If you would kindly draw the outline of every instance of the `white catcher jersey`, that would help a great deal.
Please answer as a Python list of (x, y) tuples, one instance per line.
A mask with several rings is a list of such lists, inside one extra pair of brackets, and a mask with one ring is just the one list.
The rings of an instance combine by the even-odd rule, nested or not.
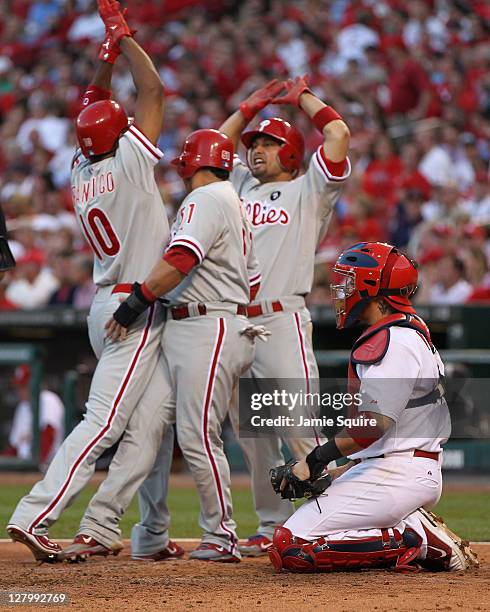
[(73, 202), (78, 222), (94, 253), (94, 282), (100, 286), (143, 281), (162, 254), (169, 237), (169, 227), (165, 209), (154, 178), (154, 167), (163, 155), (136, 126), (132, 125), (119, 140), (119, 144), (114, 156), (92, 164), (79, 153), (73, 164), (71, 180)]
[(260, 273), (255, 255), (251, 228), (245, 211), (235, 190), (229, 181), (219, 181), (193, 190), (185, 199), (179, 209), (171, 231), (171, 238), (168, 249), (174, 246), (185, 246), (197, 256), (198, 264), (178, 286), (164, 297), (172, 305), (192, 303), (227, 302), (245, 305), (249, 303), (250, 295), (250, 286), (260, 282)]
[(448, 407), (445, 400), (416, 407), (406, 407), (409, 400), (422, 398), (434, 389), (440, 374), (444, 374), (444, 366), (437, 352), (433, 353), (426, 342), (416, 330), (394, 326), (390, 330), (390, 343), (386, 354), (379, 363), (367, 366), (358, 365), (356, 369), (361, 381), (361, 390), (376, 398), (375, 406), (367, 404), (366, 409), (383, 414), (394, 420), (395, 424), (382, 437), (367, 448), (352, 455), (353, 458), (371, 457), (396, 452), (418, 449), (437, 453), (450, 434), (451, 427)]
[(333, 208), (340, 195), (343, 182), (348, 178), (351, 170), (349, 160), (344, 175), (340, 178), (333, 177), (326, 166), (323, 146), (320, 146), (313, 156), (305, 174), (290, 181), (261, 184), (252, 174), (249, 168), (236, 155), (231, 180), (243, 202), (253, 229), (256, 249), (262, 275), (262, 282), (257, 299), (271, 299), (283, 296), (304, 295), (310, 292), (313, 280), (315, 250), (327, 230)]

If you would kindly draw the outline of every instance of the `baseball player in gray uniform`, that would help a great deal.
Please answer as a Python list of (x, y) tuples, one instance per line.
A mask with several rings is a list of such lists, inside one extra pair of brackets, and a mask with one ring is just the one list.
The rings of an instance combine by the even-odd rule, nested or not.
[[(189, 192), (178, 211), (166, 253), (154, 268), (142, 286), (137, 285), (128, 299), (122, 303), (107, 326), (110, 337), (124, 339), (134, 321), (162, 295), (167, 306), (167, 319), (162, 338), (166, 374), (174, 390), (176, 401), (176, 421), (179, 443), (195, 480), (201, 502), (200, 525), (204, 531), (200, 546), (190, 554), (190, 559), (236, 563), (241, 558), (237, 546), (236, 525), (232, 518), (232, 502), (230, 488), (230, 473), (221, 438), (221, 426), (231, 404), (239, 377), (252, 364), (254, 353), (254, 336), (263, 332), (261, 326), (251, 326), (245, 317), (246, 307), (250, 300), (252, 286), (256, 288), (260, 285), (260, 274), (254, 253), (251, 227), (239, 198), (228, 179), (233, 163), (233, 145), (228, 137), (215, 130), (197, 130), (186, 139), (181, 156), (173, 161)], [(143, 541), (133, 556), (152, 555), (150, 537), (143, 552)], [(154, 460), (157, 449), (139, 448), (138, 457), (152, 451)], [(158, 533), (153, 533), (154, 551), (160, 547)], [(144, 540), (146, 526), (143, 522), (140, 527), (140, 540)]]
[[(236, 157), (231, 180), (243, 202), (251, 224), (262, 277), (260, 288), (247, 308), (247, 316), (252, 322), (267, 328), (271, 333), (269, 343), (257, 343), (255, 359), (249, 374), (255, 378), (305, 380), (305, 392), (319, 375), (313, 351), (311, 318), (303, 298), (312, 288), (315, 248), (326, 232), (334, 204), (338, 200), (343, 183), (350, 173), (350, 164), (347, 157), (350, 136), (348, 128), (336, 111), (325, 104), (310, 92), (304, 79), (285, 82), (273, 81), (252, 94), (219, 129), (233, 140), (236, 149), (243, 130), (256, 113), (270, 103), (296, 105), (304, 110), (324, 136), (324, 142), (315, 153), (305, 174), (298, 177), (304, 157), (304, 141), (300, 132), (288, 122), (278, 118), (262, 121), (256, 129), (243, 134), (242, 141), (247, 149), (247, 166)], [(240, 547), (241, 553), (248, 556), (267, 554), (275, 527), (283, 524), (294, 511), (293, 503), (277, 498), (271, 488), (268, 477), (269, 468), (283, 463), (282, 441), (278, 438), (243, 439), (242, 446), (251, 474), (255, 506), (259, 519), (258, 533)], [(158, 536), (153, 535), (160, 524), (165, 501), (157, 489), (166, 467), (161, 463), (144, 483), (139, 505), (145, 520), (133, 529), (132, 546), (134, 551), (157, 546)], [(321, 441), (320, 437), (307, 438), (288, 438), (287, 442), (294, 456), (300, 458), (312, 450)], [(236, 428), (237, 410), (231, 410), (232, 421)]]
[[(154, 177), (154, 167), (162, 155), (155, 143), (161, 131), (164, 102), (162, 83), (150, 59), (134, 40), (116, 1), (99, 0), (99, 9), (106, 26), (106, 37), (100, 56), (101, 62), (94, 81), (85, 94), (84, 107), (77, 120), (77, 134), (81, 150), (75, 158), (72, 170), (72, 189), (75, 212), (81, 227), (94, 252), (94, 280), (98, 287), (88, 318), (89, 335), (92, 347), (99, 361), (93, 378), (83, 420), (66, 439), (52, 461), (44, 478), (20, 501), (6, 528), (12, 539), (28, 545), (36, 558), (43, 561), (58, 561), (63, 550), (48, 538), (48, 528), (72, 502), (93, 474), (96, 459), (119, 439), (126, 429), (131, 433), (131, 416), (140, 399), (140, 410), (149, 412), (139, 416), (136, 425), (141, 426), (141, 420), (151, 421), (151, 413), (170, 389), (150, 383), (160, 354), (160, 340), (163, 322), (163, 310), (154, 306), (138, 319), (124, 344), (106, 339), (104, 325), (119, 303), (120, 295), (131, 291), (131, 282), (146, 276), (168, 241), (169, 229), (165, 211)], [(129, 64), (136, 88), (135, 123), (131, 124), (121, 106), (109, 99), (112, 65), (121, 50)], [(117, 541), (96, 542), (89, 534), (80, 534), (80, 543), (102, 551), (118, 553), (122, 545)], [(134, 245), (139, 245), (138, 258), (134, 254)]]
[[(262, 278), (261, 286), (256, 299), (247, 309), (249, 320), (266, 326), (272, 333), (268, 344), (259, 343), (250, 374), (254, 378), (305, 380), (305, 392), (310, 391), (314, 380), (319, 376), (312, 345), (312, 323), (304, 298), (312, 288), (315, 248), (326, 233), (334, 206), (340, 195), (343, 183), (350, 173), (350, 165), (347, 156), (350, 136), (347, 126), (335, 110), (325, 104), (309, 90), (305, 79), (299, 77), (284, 83), (272, 82), (252, 94), (220, 128), (237, 145), (240, 137), (247, 151), (247, 164), (236, 157), (231, 179), (241, 198), (251, 221)], [(275, 496), (268, 483), (268, 469), (283, 462), (280, 438), (242, 439), (241, 444), (251, 475), (255, 506), (259, 519), (258, 532), (239, 548), (243, 554), (253, 556), (265, 554), (271, 543), (274, 527), (283, 524), (293, 511), (292, 504)], [(305, 173), (300, 176), (304, 153), (304, 141), (300, 132), (290, 123), (279, 118), (265, 119), (252, 130), (242, 133), (249, 121), (269, 103), (296, 105), (304, 111), (323, 135), (324, 141), (312, 157)], [(308, 438), (291, 437), (285, 440), (295, 459), (304, 456), (320, 441), (312, 436)]]

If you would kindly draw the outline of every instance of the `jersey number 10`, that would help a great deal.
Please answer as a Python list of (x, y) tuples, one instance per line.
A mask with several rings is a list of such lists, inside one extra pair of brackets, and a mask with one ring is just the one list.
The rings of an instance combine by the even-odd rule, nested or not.
[(120, 251), (120, 242), (113, 228), (109, 219), (102, 209), (96, 208), (91, 208), (87, 215), (86, 219), (91, 231), (87, 227), (85, 220), (80, 214), (79, 217), (84, 234), (96, 256), (99, 260), (103, 260), (104, 258), (101, 252), (108, 256), (113, 257)]

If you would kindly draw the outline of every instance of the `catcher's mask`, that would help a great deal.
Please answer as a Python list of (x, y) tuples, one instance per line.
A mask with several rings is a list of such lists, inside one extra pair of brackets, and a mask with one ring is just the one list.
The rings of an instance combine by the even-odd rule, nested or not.
[(80, 112), (76, 121), (76, 130), (78, 141), (84, 156), (88, 158), (101, 155), (111, 151), (124, 130), (128, 127), (128, 118), (125, 111), (118, 103), (113, 100), (100, 100), (89, 105)]
[(249, 151), (255, 138), (262, 135), (267, 135), (273, 138), (282, 144), (278, 154), (278, 158), (281, 168), (288, 172), (294, 173), (298, 172), (302, 165), (305, 149), (304, 139), (300, 131), (288, 122), (280, 118), (277, 117), (269, 119), (263, 120), (256, 128), (243, 133), (241, 137), (241, 140), (247, 150), (247, 162), (250, 167), (249, 156)]
[(183, 179), (190, 179), (199, 168), (208, 167), (215, 168), (231, 172), (233, 165), (234, 150), (232, 141), (229, 137), (215, 129), (203, 129), (192, 132), (187, 138), (183, 146), (182, 152), (179, 157), (173, 159), (171, 163), (175, 166), (178, 173)]
[(415, 293), (417, 286), (418, 274), (415, 263), (395, 247), (385, 243), (367, 242), (353, 245), (340, 255), (333, 269), (340, 282), (331, 284), (332, 295), (336, 316), (336, 321), (338, 329), (352, 326), (359, 318), (364, 308), (370, 300), (381, 297), (397, 312), (416, 314), (409, 298)]

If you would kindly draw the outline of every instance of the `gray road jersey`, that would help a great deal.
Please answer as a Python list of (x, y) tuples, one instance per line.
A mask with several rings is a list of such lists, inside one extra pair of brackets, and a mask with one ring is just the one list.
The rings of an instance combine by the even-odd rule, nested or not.
[(350, 162), (342, 179), (337, 179), (330, 174), (324, 160), (323, 146), (319, 148), (313, 156), (305, 174), (291, 181), (261, 184), (252, 174), (248, 167), (236, 156), (231, 180), (243, 202), (253, 228), (256, 250), (262, 275), (262, 283), (257, 299), (266, 299), (292, 295), (303, 295), (310, 292), (313, 280), (314, 258), (317, 246), (326, 233), (333, 208), (340, 195), (343, 182), (350, 174)]
[(249, 301), (250, 283), (261, 281), (257, 260), (255, 256), (251, 228), (244, 209), (236, 192), (229, 181), (212, 183), (196, 189), (187, 196), (180, 207), (171, 231), (171, 240), (168, 247), (177, 246), (184, 246), (192, 250), (200, 262), (175, 289), (166, 295), (170, 304), (184, 304), (194, 302), (228, 302), (246, 305)]
[(120, 139), (115, 155), (92, 164), (80, 154), (75, 159), (72, 170), (71, 182), (73, 203), (78, 222), (94, 253), (94, 282), (100, 286), (126, 282), (143, 281), (164, 250), (169, 238), (169, 227), (165, 209), (154, 178), (154, 167), (163, 154), (134, 125)]

